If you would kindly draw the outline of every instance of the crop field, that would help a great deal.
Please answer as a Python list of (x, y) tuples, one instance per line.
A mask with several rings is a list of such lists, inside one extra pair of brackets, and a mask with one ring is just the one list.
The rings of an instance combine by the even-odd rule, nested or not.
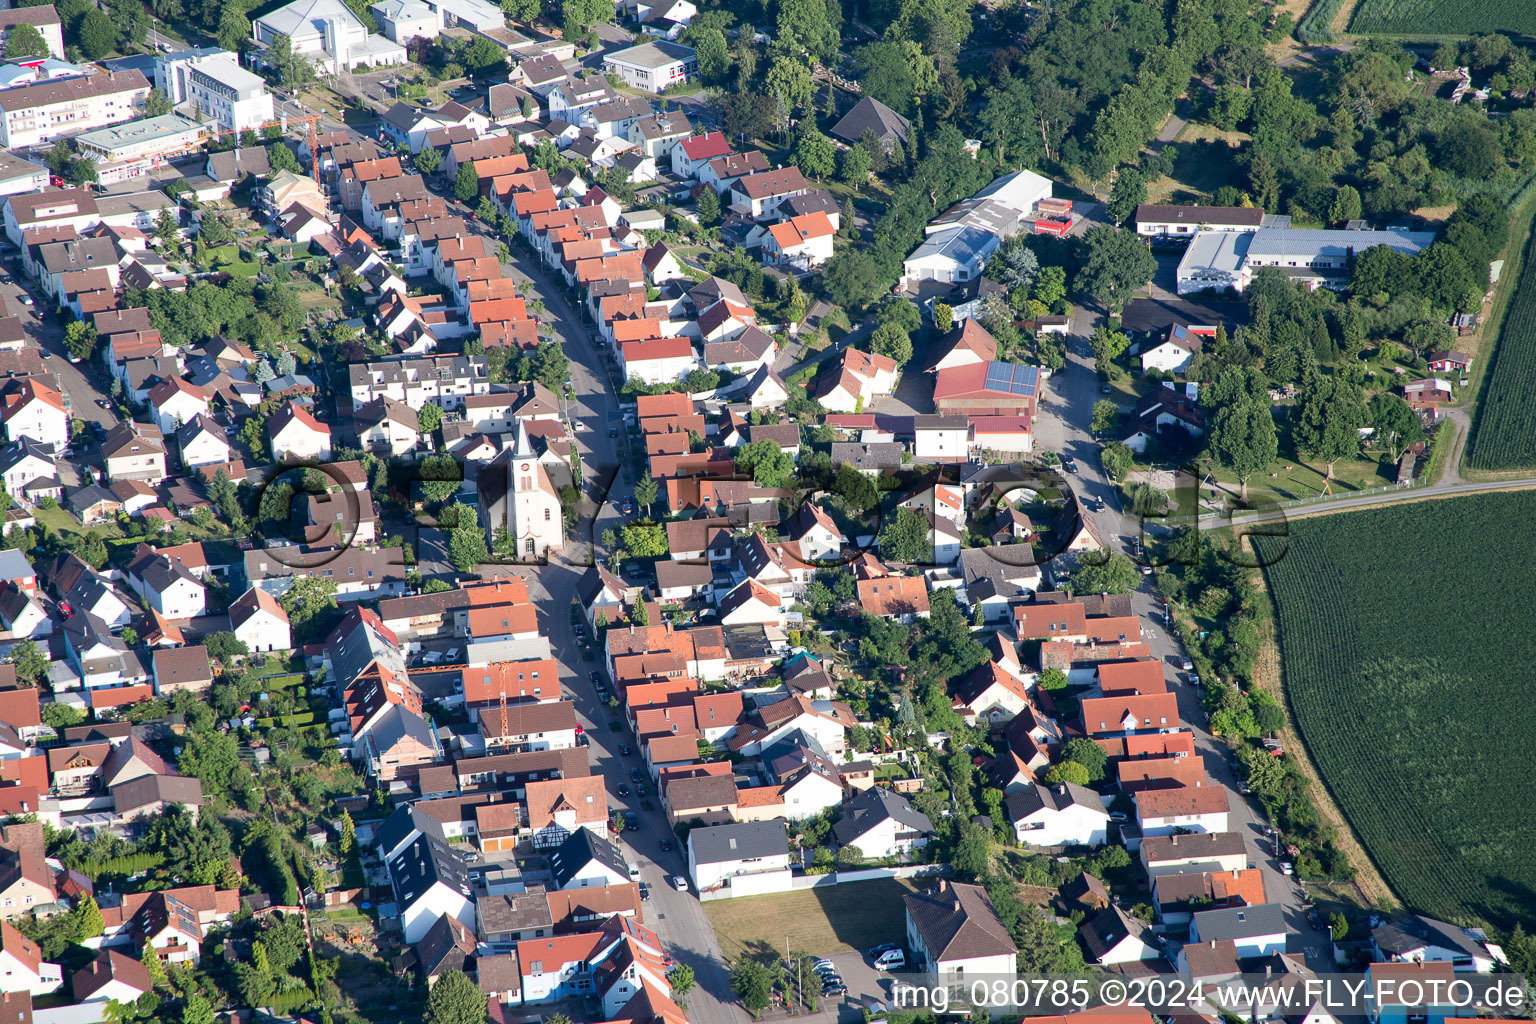
[(1422, 37), (1457, 36), (1488, 32), (1536, 33), (1536, 5), (1527, 0), (1361, 0), (1351, 20), (1349, 30), (1356, 33), (1402, 35)]
[(1536, 759), (1531, 754), (1536, 725), (1536, 633), (1530, 627), (1536, 592), (1536, 492), (1478, 495), (1325, 516), (1291, 523), (1289, 538), (1259, 538), (1260, 553), (1277, 560), (1264, 571), (1276, 606), (1285, 690), (1294, 720), (1324, 781), (1367, 851), (1396, 894), (1413, 910), (1451, 921), (1478, 918), (1506, 928), (1517, 919), (1536, 920)]
[[(1469, 468), (1483, 470), (1507, 470), (1536, 467), (1536, 258), (1536, 233), (1533, 233), (1520, 278), (1501, 330), (1491, 370), (1467, 447), (1466, 463)], [(1536, 15), (1536, 2), (1531, 9)]]

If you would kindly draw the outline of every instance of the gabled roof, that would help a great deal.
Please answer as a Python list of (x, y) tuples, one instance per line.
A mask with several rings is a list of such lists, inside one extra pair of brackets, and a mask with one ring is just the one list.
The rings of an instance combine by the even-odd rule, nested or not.
[(864, 97), (830, 129), (830, 134), (851, 145), (859, 142), (865, 129), (873, 131), (877, 140), (885, 141), (891, 135), (906, 142), (910, 128), (908, 120), (872, 97)]
[(585, 828), (577, 828), (570, 837), (549, 855), (549, 867), (555, 888), (564, 889), (573, 881), (581, 877), (579, 873), (594, 861), (611, 871), (620, 878), (628, 878), (628, 867), (621, 850), (617, 845)]
[(1148, 926), (1139, 920), (1131, 917), (1118, 906), (1111, 906), (1082, 924), (1079, 929), (1079, 934), (1092, 962), (1099, 962), (1128, 937), (1135, 937), (1151, 946), (1156, 942), (1148, 932)]
[(695, 829), (689, 833), (688, 840), (694, 864), (726, 864), (739, 861), (789, 855), (786, 825), (781, 820), (753, 822), (737, 822)]
[(982, 886), (959, 883), (941, 883), (938, 889), (904, 895), (907, 915), (933, 960), (941, 962), (1015, 953), (1016, 946)]
[(875, 787), (861, 793), (845, 805), (843, 818), (833, 825), (833, 835), (841, 846), (856, 845), (861, 837), (886, 820), (894, 820), (906, 829), (932, 835), (935, 831), (932, 821), (927, 816), (916, 810), (904, 796), (880, 787)]

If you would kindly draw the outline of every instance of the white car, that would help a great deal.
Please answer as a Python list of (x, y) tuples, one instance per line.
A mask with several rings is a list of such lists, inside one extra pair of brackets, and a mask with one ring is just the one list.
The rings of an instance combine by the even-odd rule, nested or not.
[(672, 887), (679, 892), (688, 892), (688, 881), (685, 877), (678, 875), (673, 875), (670, 880)]
[(879, 970), (896, 970), (905, 966), (905, 956), (902, 949), (892, 949), (883, 953), (875, 960), (874, 965)]

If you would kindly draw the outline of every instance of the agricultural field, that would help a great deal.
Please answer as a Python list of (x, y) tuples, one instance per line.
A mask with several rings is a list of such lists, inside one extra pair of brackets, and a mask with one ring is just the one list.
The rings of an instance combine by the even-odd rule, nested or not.
[(1289, 538), (1258, 538), (1259, 552), (1277, 560), (1264, 571), (1276, 608), (1285, 690), (1293, 718), (1324, 781), (1367, 851), (1396, 894), (1415, 911), (1454, 921), (1475, 917), (1504, 928), (1536, 916), (1536, 817), (1515, 809), (1536, 807), (1536, 764), (1529, 755), (1536, 730), (1536, 636), (1528, 627), (1529, 609), (1536, 606), (1536, 542), (1528, 525), (1536, 518), (1536, 492), (1473, 495), (1294, 521)]
[(1527, 0), (1361, 0), (1349, 25), (1349, 31), (1364, 34), (1404, 35), (1425, 38), (1441, 36), (1459, 36), (1489, 32), (1536, 33), (1536, 5)]
[[(1501, 329), (1489, 379), (1486, 383), (1472, 434), (1467, 444), (1466, 465), (1471, 469), (1491, 471), (1536, 468), (1536, 233), (1532, 234), (1520, 279)], [(1531, 9), (1536, 16), (1536, 3)]]

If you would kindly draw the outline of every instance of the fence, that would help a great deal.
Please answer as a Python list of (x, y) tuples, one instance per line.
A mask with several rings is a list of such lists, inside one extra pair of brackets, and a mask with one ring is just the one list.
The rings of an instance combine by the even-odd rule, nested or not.
[(700, 892), (700, 902), (812, 889), (847, 883), (882, 879), (934, 877), (948, 872), (950, 866), (945, 863), (857, 869), (818, 875), (798, 875), (786, 876), (778, 872), (766, 872), (759, 875), (748, 874), (729, 877), (719, 888)]

